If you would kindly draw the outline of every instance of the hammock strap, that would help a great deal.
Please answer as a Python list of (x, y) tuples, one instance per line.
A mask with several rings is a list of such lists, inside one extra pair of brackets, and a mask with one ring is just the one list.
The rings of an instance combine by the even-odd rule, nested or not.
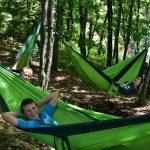
[(110, 129), (127, 126), (140, 124), (145, 123), (146, 123), (150, 122), (150, 116), (149, 114), (147, 115), (133, 117), (121, 118), (119, 119), (103, 120), (91, 122), (79, 123), (67, 125), (63, 125), (50, 127), (34, 128), (26, 128), (23, 129), (19, 128), (22, 130), (29, 132), (44, 134), (49, 135), (53, 135), (61, 138), (65, 136), (65, 137), (73, 135), (86, 133), (93, 132), (97, 131)]

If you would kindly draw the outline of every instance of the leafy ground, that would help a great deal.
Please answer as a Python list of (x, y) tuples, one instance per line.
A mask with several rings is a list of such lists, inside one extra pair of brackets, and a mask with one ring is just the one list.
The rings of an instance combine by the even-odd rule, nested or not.
[[(54, 91), (58, 89), (60, 90), (60, 96), (64, 101), (68, 101), (68, 102), (82, 107), (106, 113), (113, 114), (119, 116), (141, 115), (142, 114), (149, 113), (150, 109), (150, 105), (138, 106), (136, 102), (138, 98), (133, 96), (134, 97), (124, 97), (120, 96), (112, 97), (108, 97), (107, 93), (91, 88), (82, 83), (80, 79), (78, 77), (74, 72), (75, 71), (64, 71), (61, 69), (56, 73), (52, 73), (49, 89), (50, 90)], [(11, 126), (5, 123), (1, 117), (0, 118), (0, 149), (3, 150), (31, 150), (29, 149), (36, 150), (47, 150), (51, 149), (50, 147), (25, 135), (22, 131), (18, 130)], [(5, 50), (1, 50), (0, 54), (0, 58), (1, 62), (4, 66), (10, 66), (15, 55), (16, 55), (16, 51), (15, 49), (8, 52), (6, 52), (7, 48), (5, 46)], [(32, 63), (32, 67), (34, 71), (33, 83), (37, 85), (38, 83), (37, 77), (38, 71), (38, 62), (33, 61)]]

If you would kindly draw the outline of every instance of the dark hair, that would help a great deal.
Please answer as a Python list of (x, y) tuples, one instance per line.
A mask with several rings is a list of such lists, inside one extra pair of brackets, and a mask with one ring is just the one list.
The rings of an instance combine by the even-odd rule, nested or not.
[(35, 103), (36, 104), (34, 100), (30, 98), (28, 98), (24, 99), (21, 103), (20, 108), (22, 113), (24, 113), (24, 111), (23, 107), (29, 104)]

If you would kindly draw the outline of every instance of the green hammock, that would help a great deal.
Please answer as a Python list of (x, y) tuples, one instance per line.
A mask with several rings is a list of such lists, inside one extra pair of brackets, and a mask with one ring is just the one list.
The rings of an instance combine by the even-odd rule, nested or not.
[(37, 40), (37, 36), (38, 37), (41, 25), (41, 23), (39, 23), (35, 29), (34, 30), (34, 31), (28, 38), (24, 44), (18, 52), (15, 58), (15, 65), (17, 61), (17, 70), (21, 70), (23, 67), (28, 66), (29, 66), (30, 59), (31, 59), (34, 47)]
[(144, 50), (140, 53), (131, 58), (128, 59), (103, 71), (104, 72), (101, 71), (91, 63), (85, 58), (82, 56), (65, 41), (63, 41), (68, 53), (71, 57), (71, 59), (76, 70), (81, 79), (88, 85), (93, 87), (99, 89), (103, 90), (107, 92), (111, 95), (115, 95), (120, 87), (116, 84), (116, 82), (123, 83), (127, 81), (132, 81), (141, 73), (142, 67), (144, 63), (146, 58), (147, 50)]
[[(117, 117), (80, 108), (59, 100), (56, 110), (55, 115), (54, 113), (53, 118), (61, 124), (59, 126), (44, 128), (24, 129), (29, 135), (48, 144), (53, 147), (59, 150), (102, 150), (100, 149), (107, 150), (147, 150), (150, 145), (150, 130), (149, 132), (150, 125), (149, 120), (150, 122), (150, 115), (145, 115), (138, 117), (119, 118)], [(29, 97), (37, 101), (46, 96), (48, 94), (43, 91), (37, 88), (31, 84), (23, 80), (2, 67), (0, 67), (0, 100), (2, 108), (4, 108), (10, 111), (19, 111), (19, 106), (22, 100)]]

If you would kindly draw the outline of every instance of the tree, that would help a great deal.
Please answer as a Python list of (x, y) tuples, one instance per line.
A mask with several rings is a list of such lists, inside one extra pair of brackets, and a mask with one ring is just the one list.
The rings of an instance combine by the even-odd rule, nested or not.
[(45, 73), (46, 57), (47, 42), (46, 39), (47, 35), (46, 30), (47, 18), (48, 4), (48, 0), (44, 0), (43, 2), (42, 0), (42, 14), (41, 29), (41, 44), (40, 59), (40, 74), (39, 78), (42, 83), (41, 84), (43, 88), (45, 84), (46, 83), (42, 81), (45, 81), (45, 77), (46, 77)]
[[(62, 23), (62, 0), (57, 0), (57, 4), (56, 15), (57, 13), (56, 18), (56, 31), (59, 33), (61, 33)], [(55, 71), (57, 71), (58, 67), (58, 57), (59, 47), (59, 43), (60, 37), (59, 36), (55, 36), (54, 44), (53, 49), (54, 53), (53, 54), (53, 60), (52, 69)]]
[[(40, 63), (41, 69), (42, 85), (42, 87), (45, 91), (47, 89), (50, 78), (51, 67), (52, 63), (53, 49), (53, 25), (52, 21), (53, 15), (53, 0), (45, 0), (44, 2), (43, 0), (42, 7), (43, 13), (42, 17), (42, 21), (41, 38), (42, 47), (41, 52), (41, 59)], [(48, 35), (46, 32), (46, 23), (48, 23)], [(47, 40), (46, 42), (46, 38), (48, 38)]]
[(107, 8), (108, 22), (107, 31), (108, 29), (108, 34), (107, 49), (107, 57), (106, 66), (109, 67), (111, 66), (112, 60), (112, 12), (113, 14), (112, 7), (112, 1), (111, 0), (107, 0)]
[(67, 31), (66, 40), (69, 41), (70, 41), (71, 37), (72, 39), (73, 25), (74, 21), (73, 14), (73, 7), (74, 1), (67, 0), (69, 1), (67, 1), (68, 5), (68, 12), (66, 9), (67, 13), (67, 17), (66, 21)]
[(137, 3), (138, 3), (137, 6), (137, 10), (136, 23), (136, 35), (135, 40), (136, 38), (135, 42), (136, 40), (136, 45), (138, 52), (139, 50), (139, 48), (140, 38), (138, 38), (139, 36), (138, 37), (139, 33), (138, 34), (139, 30), (139, 21), (140, 13), (139, 15), (140, 11), (140, 0), (138, 0)]
[(99, 42), (98, 55), (100, 55), (103, 48), (102, 42), (104, 38), (105, 32), (104, 31), (104, 27), (108, 18), (107, 12), (102, 26), (102, 28)]
[[(88, 40), (87, 45), (88, 43), (87, 48), (88, 46), (87, 50), (88, 48), (88, 53), (86, 57), (88, 58), (88, 57), (90, 53), (90, 51), (92, 47), (93, 43), (93, 39), (95, 31), (95, 29), (96, 29), (98, 25), (96, 24), (98, 24), (98, 20), (100, 16), (99, 14), (101, 2), (100, 0), (99, 4), (94, 5), (94, 2), (92, 1), (90, 1), (90, 7), (88, 8), (89, 12), (89, 20), (88, 18), (89, 22), (89, 27)], [(93, 17), (96, 13), (96, 17), (94, 19)], [(92, 5), (92, 9), (91, 7)]]
[(145, 75), (144, 78), (144, 79), (141, 89), (138, 101), (138, 103), (148, 103), (146, 102), (150, 100), (150, 92), (149, 94), (150, 86), (150, 59), (149, 57), (149, 62), (148, 62), (144, 64), (147, 65), (142, 67), (147, 70), (143, 70), (147, 72), (143, 75)]
[(122, 0), (119, 0), (118, 5), (118, 13), (117, 17), (118, 15), (116, 22), (116, 28), (115, 35), (114, 48), (114, 52), (113, 57), (114, 57), (116, 61), (116, 65), (118, 62), (118, 47), (119, 37), (120, 27), (121, 19), (122, 5)]
[(130, 3), (129, 17), (128, 22), (127, 32), (125, 42), (124, 48), (125, 47), (123, 58), (124, 61), (126, 59), (127, 49), (128, 51), (128, 46), (130, 41), (130, 37), (132, 29), (131, 26), (132, 28), (132, 22), (133, 12), (134, 0), (131, 0)]
[(86, 28), (87, 16), (87, 9), (84, 3), (84, 1), (81, 1), (79, 0), (79, 8), (80, 22), (80, 34), (78, 46), (80, 47), (81, 55), (84, 55), (82, 56), (86, 57), (86, 45), (85, 41), (86, 37), (85, 36), (86, 32)]
[(53, 0), (49, 0), (48, 5), (48, 11), (47, 15), (48, 25), (48, 35), (47, 50), (47, 55), (46, 70), (46, 75), (45, 79), (43, 83), (44, 83), (43, 88), (45, 91), (48, 87), (49, 81), (50, 80), (51, 68), (52, 64), (53, 50), (53, 21), (52, 23), (53, 17)]

